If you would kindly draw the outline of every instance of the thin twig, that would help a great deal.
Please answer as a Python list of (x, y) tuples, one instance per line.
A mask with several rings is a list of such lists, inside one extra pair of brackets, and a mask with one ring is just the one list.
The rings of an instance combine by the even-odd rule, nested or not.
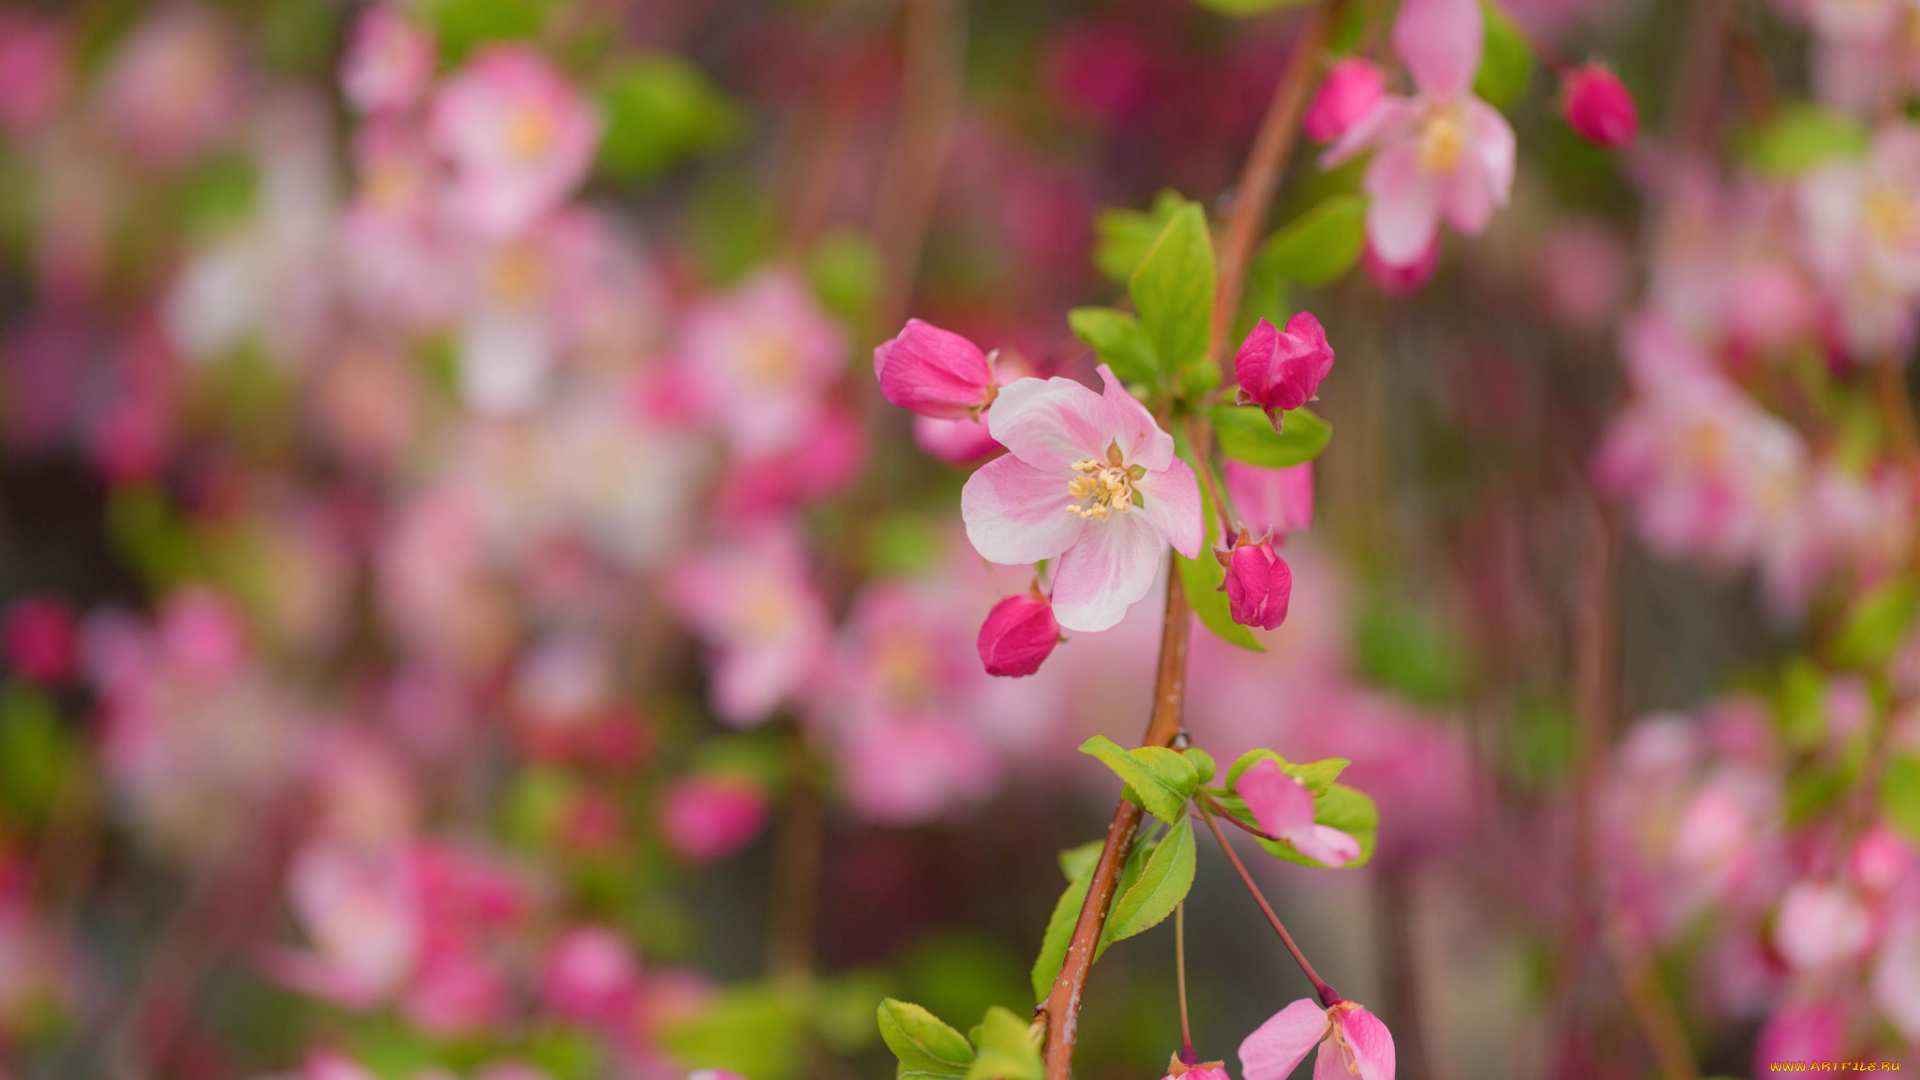
[(873, 231), (888, 271), (889, 281), (880, 323), (889, 328), (904, 318), (925, 239), (955, 137), (961, 110), (964, 70), (965, 10), (956, 0), (906, 0), (903, 82), (897, 124), (880, 177), (873, 213)]
[(1644, 945), (1623, 919), (1614, 924), (1608, 938), (1623, 992), (1652, 1050), (1662, 1080), (1696, 1080), (1698, 1075), (1686, 1035), (1671, 998), (1667, 993), (1649, 959)]
[(1212, 814), (1203, 802), (1195, 804), (1203, 819), (1252, 896), (1302, 971), (1313, 985), (1323, 1006), (1329, 1008), (1342, 1000), (1338, 992), (1320, 977), (1299, 948), (1219, 828)]
[(1186, 984), (1186, 963), (1184, 921), (1184, 900), (1176, 904), (1175, 916), (1176, 980), (1182, 1038), (1182, 1062), (1189, 1066), (1197, 1065), (1198, 1059), (1191, 1035)]

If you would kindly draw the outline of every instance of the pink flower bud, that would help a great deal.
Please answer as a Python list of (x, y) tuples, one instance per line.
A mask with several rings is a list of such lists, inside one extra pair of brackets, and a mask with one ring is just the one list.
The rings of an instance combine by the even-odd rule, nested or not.
[(1306, 110), (1302, 127), (1307, 137), (1317, 142), (1329, 142), (1344, 134), (1379, 102), (1385, 91), (1384, 78), (1378, 68), (1364, 59), (1348, 58), (1333, 65)]
[(1177, 1056), (1170, 1062), (1169, 1071), (1165, 1080), (1231, 1080), (1231, 1076), (1226, 1069), (1223, 1062), (1217, 1061), (1188, 1065), (1180, 1061)]
[(1632, 143), (1637, 133), (1638, 117), (1634, 99), (1617, 77), (1603, 64), (1591, 62), (1571, 70), (1565, 79), (1562, 109), (1565, 119), (1575, 132), (1594, 144), (1611, 149), (1624, 148)]
[(42, 597), (23, 600), (8, 613), (4, 627), (4, 644), (7, 665), (21, 678), (44, 685), (63, 683), (73, 676), (76, 659), (76, 621), (70, 610), (60, 601)]
[(966, 338), (917, 319), (910, 319), (897, 337), (874, 349), (874, 370), (886, 401), (924, 416), (946, 419), (958, 419), (974, 416), (991, 401), (995, 391), (991, 361), (981, 350)]
[(685, 780), (667, 792), (662, 808), (661, 825), (670, 847), (687, 859), (704, 862), (720, 858), (753, 839), (764, 825), (767, 812), (766, 797), (756, 785), (744, 779), (712, 776)]
[(541, 993), (549, 1009), (564, 1018), (587, 1023), (614, 1018), (622, 1005), (630, 1002), (638, 984), (639, 964), (629, 944), (618, 933), (602, 927), (588, 926), (568, 930), (553, 944), (545, 959)]
[(1232, 620), (1242, 625), (1270, 630), (1280, 626), (1286, 618), (1290, 597), (1292, 578), (1290, 567), (1274, 550), (1271, 542), (1263, 541), (1258, 543), (1242, 542), (1227, 555), (1224, 588), (1228, 596)]
[(1279, 427), (1282, 412), (1300, 407), (1311, 400), (1332, 366), (1335, 358), (1319, 321), (1309, 312), (1300, 312), (1289, 319), (1284, 333), (1262, 318), (1240, 347), (1234, 365), (1240, 389), (1235, 400), (1240, 404), (1258, 404)]
[(1059, 642), (1060, 632), (1050, 602), (1035, 594), (1009, 596), (995, 605), (982, 625), (977, 642), (979, 655), (988, 674), (996, 676), (1019, 677), (1034, 674)]
[(1439, 263), (1440, 247), (1437, 235), (1422, 254), (1411, 263), (1397, 266), (1386, 263), (1378, 254), (1369, 240), (1362, 256), (1362, 267), (1377, 287), (1390, 296), (1405, 297), (1418, 293), (1433, 278)]

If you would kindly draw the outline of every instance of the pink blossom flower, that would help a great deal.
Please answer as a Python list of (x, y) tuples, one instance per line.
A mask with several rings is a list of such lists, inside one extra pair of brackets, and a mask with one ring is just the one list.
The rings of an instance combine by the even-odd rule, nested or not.
[(900, 334), (874, 349), (874, 370), (884, 398), (890, 403), (924, 416), (949, 420), (978, 416), (990, 403), (996, 390), (991, 359), (967, 338), (917, 319), (909, 319)]
[(847, 793), (856, 810), (869, 819), (882, 824), (906, 825), (927, 821), (960, 806), (977, 802), (993, 791), (1001, 776), (1001, 763), (979, 733), (962, 720), (932, 714), (872, 717), (840, 735), (839, 742)]
[(341, 82), (346, 99), (362, 113), (375, 113), (407, 109), (419, 100), (433, 74), (434, 54), (432, 37), (389, 7), (373, 6), (366, 9), (353, 28), (351, 41), (342, 65)]
[(977, 646), (984, 667), (989, 675), (1018, 677), (1032, 675), (1037, 671), (1059, 641), (1059, 628), (1048, 600), (1037, 594), (1008, 596), (997, 603), (989, 613), (979, 632)]
[(1835, 1001), (1811, 1001), (1783, 1005), (1775, 1010), (1762, 1027), (1754, 1046), (1754, 1075), (1769, 1072), (1772, 1064), (1785, 1061), (1832, 1061), (1842, 1058), (1849, 1018), (1845, 1006)]
[(670, 846), (683, 857), (696, 862), (708, 862), (723, 857), (754, 839), (765, 825), (768, 807), (766, 795), (757, 784), (743, 778), (719, 776), (699, 776), (678, 782), (664, 796), (661, 807), (661, 828)]
[(179, 168), (234, 128), (231, 121), (241, 101), (234, 42), (214, 15), (196, 7), (170, 7), (140, 24), (112, 59), (103, 89), (108, 116), (117, 134), (140, 158), (162, 169)]
[(1320, 323), (1312, 314), (1304, 311), (1291, 316), (1283, 333), (1262, 317), (1250, 332), (1236, 354), (1235, 371), (1239, 387), (1235, 398), (1238, 404), (1258, 404), (1279, 430), (1284, 412), (1299, 408), (1314, 399), (1318, 386), (1331, 370), (1335, 357)]
[(44, 685), (62, 684), (73, 676), (76, 664), (77, 622), (71, 610), (59, 600), (47, 597), (32, 597), (19, 602), (7, 613), (3, 632), (6, 661), (9, 667), (22, 678)]
[(1235, 792), (1241, 796), (1263, 832), (1288, 842), (1303, 855), (1329, 866), (1343, 866), (1360, 855), (1359, 841), (1346, 832), (1314, 822), (1314, 798), (1304, 784), (1284, 772), (1277, 761), (1268, 757), (1245, 770), (1234, 785)]
[(1298, 999), (1269, 1019), (1245, 1039), (1239, 1049), (1243, 1080), (1285, 1080), (1307, 1053), (1319, 1046), (1314, 1075), (1325, 1080), (1342, 1076), (1357, 1076), (1362, 1080), (1393, 1080), (1397, 1063), (1391, 1032), (1366, 1009), (1354, 1002), (1340, 1001), (1325, 1009), (1311, 999)]
[(522, 46), (498, 45), (485, 48), (440, 87), (431, 105), (428, 132), (433, 145), (454, 164), (453, 203), (464, 219), (483, 234), (498, 238), (518, 233), (558, 206), (585, 176), (601, 132), (601, 122), (594, 109), (538, 52)]
[(1249, 538), (1221, 556), (1225, 569), (1223, 588), (1229, 598), (1231, 619), (1242, 625), (1273, 630), (1285, 621), (1292, 586), (1292, 572), (1285, 560), (1276, 553), (1270, 541), (1252, 542)]
[(824, 604), (808, 574), (804, 551), (797, 537), (782, 527), (768, 525), (741, 539), (726, 541), (692, 558), (678, 569), (670, 584), (674, 605), (714, 650), (711, 691), (715, 710), (727, 723), (742, 727), (764, 721), (781, 705), (797, 696), (818, 673), (824, 660), (830, 628)]
[(847, 343), (843, 332), (816, 304), (804, 284), (789, 271), (776, 269), (763, 272), (725, 294), (703, 301), (689, 314), (680, 345), (679, 362), (698, 410), (720, 430), (736, 453), (749, 459), (766, 459), (795, 449), (811, 432), (824, 405), (824, 394), (845, 368)]
[(1188, 1066), (1175, 1057), (1170, 1064), (1168, 1075), (1163, 1080), (1232, 1080), (1223, 1062), (1211, 1062)]
[(1303, 132), (1315, 142), (1329, 142), (1342, 136), (1375, 107), (1385, 92), (1385, 79), (1378, 67), (1364, 59), (1351, 57), (1335, 62), (1307, 107), (1303, 120)]
[(1020, 379), (1003, 388), (988, 416), (989, 432), (1011, 452), (985, 465), (970, 477), (962, 493), (962, 514), (971, 544), (987, 561), (1015, 565), (1057, 558), (1052, 594), (1056, 620), (1069, 630), (1094, 631), (1111, 627), (1151, 589), (1168, 544), (1190, 558), (1198, 556), (1203, 534), (1198, 486), (1192, 470), (1174, 455), (1174, 441), (1103, 364), (1103, 395), (1069, 379)]
[(60, 25), (51, 21), (42, 21), (15, 10), (0, 12), (0, 125), (17, 134), (37, 126), (57, 109), (66, 93), (69, 77), (66, 34)]
[(1624, 148), (1633, 142), (1638, 130), (1638, 115), (1634, 99), (1617, 77), (1603, 63), (1591, 62), (1568, 71), (1563, 87), (1562, 112), (1570, 127), (1588, 141), (1609, 149)]
[(1920, 1044), (1920, 912), (1909, 912), (1890, 927), (1879, 949), (1872, 977), (1871, 996), (1879, 1010), (1910, 1044)]
[(1369, 279), (1387, 295), (1402, 298), (1417, 294), (1431, 281), (1438, 269), (1440, 257), (1440, 243), (1437, 234), (1426, 249), (1412, 261), (1404, 265), (1390, 265), (1382, 259), (1372, 242), (1368, 240), (1362, 253), (1361, 264)]
[(634, 1004), (641, 964), (626, 940), (613, 930), (597, 926), (581, 926), (568, 930), (557, 939), (547, 952), (540, 990), (548, 1009), (562, 1017), (582, 1023), (614, 1022)]
[(963, 465), (978, 462), (1004, 449), (990, 434), (984, 419), (967, 418), (948, 420), (916, 415), (913, 420), (912, 430), (915, 444), (931, 457), (950, 464)]
[(1278, 542), (1290, 534), (1310, 529), (1313, 519), (1314, 483), (1312, 462), (1279, 469), (1248, 465), (1229, 458), (1224, 466), (1224, 480), (1229, 497), (1242, 525), (1255, 535), (1271, 534)]
[(419, 898), (401, 848), (361, 852), (341, 843), (319, 842), (301, 848), (288, 869), (288, 895), (293, 912), (313, 944), (313, 951), (274, 950), (265, 956), (266, 971), (280, 984), (350, 1009), (369, 1009), (396, 992), (413, 971), (422, 951)]
[(1797, 193), (1808, 259), (1829, 289), (1844, 294), (1887, 295), (1903, 303), (1920, 294), (1920, 126), (1902, 122), (1881, 128), (1865, 161), (1841, 161), (1818, 168), (1800, 183)]
[(1487, 224), (1494, 208), (1507, 202), (1514, 172), (1515, 140), (1512, 128), (1499, 112), (1470, 92), (1482, 49), (1483, 17), (1477, 0), (1407, 0), (1392, 29), (1395, 48), (1413, 76), (1418, 93), (1412, 98), (1387, 94), (1327, 151), (1322, 164), (1334, 166), (1370, 148), (1378, 150), (1362, 182), (1370, 201), (1366, 224), (1369, 244), (1387, 266), (1405, 266), (1418, 262), (1436, 237), (1442, 217), (1463, 235), (1477, 235)]
[(1839, 884), (1802, 881), (1789, 888), (1781, 903), (1774, 930), (1774, 943), (1788, 963), (1798, 969), (1819, 969), (1853, 959), (1867, 946), (1872, 930), (1872, 917), (1848, 887)]

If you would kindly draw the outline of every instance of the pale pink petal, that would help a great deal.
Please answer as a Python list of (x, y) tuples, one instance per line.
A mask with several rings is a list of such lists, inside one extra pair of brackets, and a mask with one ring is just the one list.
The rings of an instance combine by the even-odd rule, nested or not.
[(1353, 1080), (1352, 1074), (1347, 1071), (1344, 1051), (1330, 1039), (1319, 1044), (1312, 1080)]
[(1037, 467), (1063, 471), (1075, 461), (1091, 458), (1103, 459), (1116, 429), (1107, 400), (1086, 386), (1066, 378), (1037, 379), (1026, 378), (1004, 385), (985, 417), (990, 435), (1023, 461)]
[(1486, 102), (1476, 97), (1467, 100), (1464, 106), (1471, 149), (1484, 171), (1494, 206), (1504, 206), (1508, 203), (1515, 170), (1516, 140), (1514, 132), (1506, 117)]
[(1143, 598), (1152, 588), (1166, 544), (1155, 527), (1139, 513), (1118, 513), (1103, 521), (1088, 521), (1078, 541), (1061, 556), (1055, 576), (1052, 598), (1057, 621), (1066, 630), (1090, 632), (1108, 629), (1120, 621), (1129, 606)]
[(1175, 443), (1172, 436), (1160, 428), (1152, 415), (1143, 404), (1128, 392), (1123, 382), (1115, 377), (1107, 365), (1101, 364), (1098, 369), (1104, 385), (1103, 396), (1115, 425), (1112, 433), (1119, 443), (1125, 460), (1130, 465), (1140, 465), (1151, 471), (1164, 470), (1175, 458)]
[(1300, 854), (1331, 867), (1342, 867), (1359, 857), (1361, 849), (1358, 840), (1349, 834), (1329, 826), (1312, 824), (1302, 828), (1296, 828), (1281, 834)]
[(1483, 34), (1483, 17), (1478, 0), (1405, 0), (1393, 28), (1393, 43), (1424, 96), (1449, 99), (1466, 91), (1471, 85), (1479, 65)]
[(1192, 470), (1184, 461), (1174, 458), (1164, 469), (1150, 472), (1132, 486), (1142, 495), (1142, 502), (1135, 512), (1144, 514), (1175, 549), (1188, 558), (1198, 558), (1204, 539), (1203, 511), (1197, 481)]
[(1406, 266), (1420, 259), (1431, 244), (1438, 230), (1438, 194), (1434, 179), (1420, 169), (1417, 146), (1403, 141), (1385, 149), (1370, 163), (1362, 184), (1371, 201), (1366, 218), (1367, 234), (1376, 255), (1388, 266)]
[(1291, 1003), (1266, 1021), (1243, 1041), (1238, 1050), (1243, 1080), (1285, 1080), (1313, 1047), (1331, 1031), (1323, 1008), (1311, 999), (1303, 998)]
[(1361, 1080), (1393, 1080), (1396, 1069), (1396, 1053), (1392, 1037), (1385, 1024), (1364, 1008), (1357, 1007), (1342, 1014), (1335, 1020), (1358, 1067)]
[(962, 491), (961, 511), (968, 538), (981, 557), (997, 564), (1020, 565), (1058, 556), (1075, 543), (1088, 523), (1077, 515), (1065, 511), (1070, 499), (1066, 488), (1073, 474), (1063, 465), (1053, 470), (1040, 469), (1017, 457), (1008, 454), (982, 465), (968, 480)]
[(1471, 236), (1478, 235), (1492, 218), (1493, 202), (1488, 179), (1478, 157), (1463, 157), (1452, 172), (1439, 179), (1442, 212), (1448, 222), (1462, 235)]
[(1323, 168), (1333, 168), (1367, 150), (1395, 141), (1411, 125), (1417, 114), (1417, 107), (1411, 99), (1393, 95), (1381, 97), (1374, 107), (1361, 117), (1321, 156), (1320, 163)]
[(1311, 793), (1298, 781), (1285, 773), (1277, 761), (1268, 757), (1244, 771), (1233, 787), (1244, 800), (1261, 829), (1270, 835), (1281, 836), (1310, 827), (1314, 821), (1314, 803)]

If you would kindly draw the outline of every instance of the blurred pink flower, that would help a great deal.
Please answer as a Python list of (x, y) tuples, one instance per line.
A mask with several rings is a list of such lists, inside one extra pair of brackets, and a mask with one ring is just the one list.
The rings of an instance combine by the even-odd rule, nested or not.
[(1242, 525), (1255, 535), (1271, 534), (1277, 544), (1290, 534), (1310, 529), (1313, 519), (1314, 485), (1312, 462), (1284, 468), (1265, 468), (1227, 459), (1223, 471), (1227, 493)]
[(1772, 1064), (1790, 1061), (1835, 1061), (1843, 1058), (1848, 1022), (1847, 1009), (1837, 1001), (1818, 1000), (1781, 1005), (1769, 1016), (1760, 1031), (1754, 1046), (1754, 1075), (1770, 1072)]
[(1599, 62), (1590, 62), (1570, 70), (1565, 76), (1562, 91), (1562, 112), (1570, 127), (1588, 141), (1609, 149), (1623, 149), (1632, 143), (1638, 132), (1638, 114), (1634, 99), (1612, 71)]
[(403, 15), (388, 6), (370, 6), (357, 19), (342, 66), (341, 81), (345, 97), (359, 112), (374, 113), (407, 109), (419, 101), (434, 73), (434, 44), (430, 34), (414, 25)]
[(1465, 236), (1483, 231), (1494, 209), (1507, 203), (1514, 172), (1515, 138), (1505, 116), (1470, 92), (1482, 48), (1483, 17), (1477, 0), (1407, 0), (1392, 29), (1395, 48), (1413, 76), (1418, 93), (1413, 99), (1387, 94), (1327, 151), (1322, 162), (1330, 167), (1372, 148), (1379, 151), (1367, 170), (1362, 186), (1370, 199), (1366, 225), (1369, 244), (1385, 266), (1404, 267), (1419, 262), (1437, 235), (1442, 217)]
[(176, 169), (234, 130), (233, 118), (242, 101), (234, 45), (225, 27), (206, 9), (170, 5), (139, 25), (112, 58), (102, 90), (106, 112), (118, 137), (133, 153), (159, 169)]
[(67, 54), (67, 35), (63, 26), (50, 20), (41, 20), (18, 10), (0, 11), (0, 124), (16, 136), (42, 124), (61, 104), (67, 92), (70, 75)]
[(1867, 947), (1874, 926), (1871, 914), (1848, 887), (1840, 884), (1800, 881), (1789, 888), (1780, 905), (1774, 930), (1774, 943), (1785, 960), (1795, 968), (1805, 970), (1821, 969), (1854, 959)]
[(1285, 1080), (1301, 1060), (1318, 1045), (1315, 1076), (1322, 1079), (1355, 1074), (1362, 1080), (1394, 1080), (1397, 1057), (1390, 1031), (1367, 1010), (1352, 1001), (1341, 1001), (1324, 1010), (1315, 1001), (1303, 998), (1295, 1001), (1265, 1022), (1243, 1041), (1239, 1049), (1243, 1080)]
[(768, 798), (760, 786), (744, 778), (716, 775), (687, 778), (673, 785), (663, 796), (660, 814), (661, 828), (668, 843), (680, 856), (696, 862), (706, 862), (721, 858), (751, 841), (761, 832), (768, 815)]
[(1303, 131), (1309, 139), (1319, 142), (1329, 142), (1342, 136), (1374, 109), (1385, 92), (1385, 78), (1379, 68), (1363, 58), (1348, 57), (1333, 64), (1307, 108), (1303, 120)]
[(267, 973), (282, 985), (347, 1008), (365, 1011), (392, 997), (412, 974), (422, 951), (419, 899), (402, 847), (361, 851), (340, 842), (309, 843), (296, 854), (288, 869), (287, 887), (290, 907), (313, 946), (310, 953), (276, 948), (263, 957)]
[(1051, 92), (1073, 111), (1110, 122), (1118, 122), (1145, 102), (1151, 90), (1152, 48), (1136, 28), (1115, 22), (1070, 25), (1049, 41), (1044, 60), (1045, 81)]
[(17, 602), (7, 613), (3, 632), (6, 663), (18, 677), (43, 685), (60, 685), (73, 677), (76, 667), (76, 640), (78, 624), (74, 614), (62, 601), (49, 597), (31, 597)]
[(598, 926), (580, 926), (565, 931), (547, 949), (540, 990), (546, 1007), (558, 1017), (589, 1024), (620, 1022), (634, 1006), (640, 974), (640, 963), (626, 939), (612, 929)]
[(979, 801), (992, 791), (1000, 779), (1001, 763), (979, 734), (963, 722), (939, 716), (902, 715), (876, 718), (839, 736), (846, 791), (856, 810), (869, 819), (883, 824), (906, 825), (927, 821), (960, 805)]
[(1058, 557), (1051, 594), (1056, 617), (1067, 630), (1097, 631), (1111, 627), (1150, 590), (1168, 544), (1190, 558), (1198, 556), (1202, 538), (1198, 485), (1190, 467), (1175, 457), (1173, 440), (1103, 364), (1104, 395), (1068, 379), (1021, 379), (1005, 386), (988, 415), (989, 430), (1011, 452), (976, 471), (962, 491), (962, 512), (971, 544), (988, 561), (1015, 566)]
[(845, 369), (847, 344), (844, 333), (817, 305), (802, 282), (788, 270), (767, 270), (726, 293), (703, 300), (686, 317), (678, 360), (702, 413), (723, 433), (733, 451), (747, 458), (764, 459), (796, 449), (810, 433), (824, 405), (824, 394)]
[(1416, 294), (1429, 283), (1437, 271), (1440, 258), (1440, 241), (1437, 233), (1426, 248), (1411, 261), (1403, 265), (1389, 265), (1379, 254), (1370, 238), (1367, 242), (1361, 256), (1361, 265), (1371, 281), (1387, 295), (1404, 298)]
[(431, 104), (427, 129), (433, 145), (452, 162), (454, 171), (452, 198), (455, 211), (482, 234), (500, 239), (519, 233), (561, 204), (586, 175), (601, 134), (601, 122), (594, 108), (538, 52), (518, 45), (493, 45), (483, 49), (439, 87)]
[(822, 599), (810, 577), (800, 538), (786, 527), (768, 523), (741, 537), (727, 539), (684, 562), (674, 574), (669, 588), (676, 608), (714, 651), (710, 671), (712, 704), (721, 719), (736, 726), (754, 725), (768, 719), (778, 707), (796, 698), (821, 671), (831, 630)]
[(1920, 911), (1909, 910), (1891, 926), (1880, 945), (1872, 976), (1871, 997), (1878, 1009), (1910, 1044), (1920, 1044)]

